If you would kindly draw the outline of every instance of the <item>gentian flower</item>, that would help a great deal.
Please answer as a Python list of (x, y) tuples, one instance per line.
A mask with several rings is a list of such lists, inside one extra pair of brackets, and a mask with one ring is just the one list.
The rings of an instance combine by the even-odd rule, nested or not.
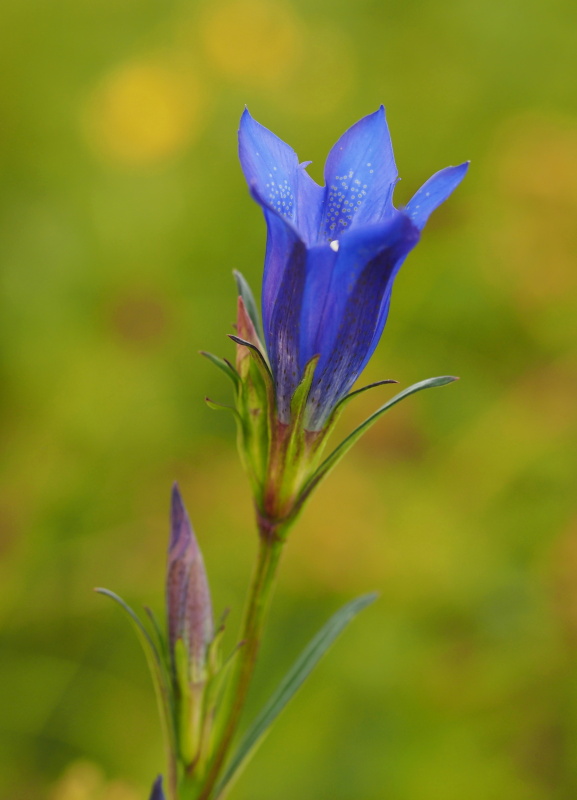
[(402, 210), (393, 207), (393, 192), (398, 176), (383, 106), (360, 120), (342, 135), (330, 152), (324, 169), (325, 187), (319, 186), (306, 171), (307, 162), (299, 164), (295, 151), (244, 111), (239, 132), (240, 161), (252, 195), (262, 208), (268, 226), (262, 297), (264, 337), (274, 381), (278, 419), (287, 426), (291, 421), (291, 401), (312, 359), (318, 358), (304, 413), (304, 429), (319, 432), (326, 424), (338, 403), (344, 398), (370, 358), (380, 338), (386, 322), (394, 279), (408, 253), (416, 244), (429, 215), (450, 195), (466, 174), (469, 162), (439, 171), (428, 180)]

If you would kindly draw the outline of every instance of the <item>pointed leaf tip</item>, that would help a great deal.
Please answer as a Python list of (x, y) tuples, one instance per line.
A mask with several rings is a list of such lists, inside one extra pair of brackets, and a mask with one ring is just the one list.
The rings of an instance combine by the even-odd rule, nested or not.
[(235, 279), (239, 296), (242, 298), (246, 311), (252, 322), (259, 340), (264, 341), (262, 326), (260, 316), (254, 295), (248, 282), (239, 270), (233, 270), (233, 275)]

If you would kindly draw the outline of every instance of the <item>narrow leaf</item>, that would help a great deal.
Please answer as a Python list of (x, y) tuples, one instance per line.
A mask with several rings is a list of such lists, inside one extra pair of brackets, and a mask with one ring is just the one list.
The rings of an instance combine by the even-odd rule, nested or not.
[(324, 654), (347, 625), (360, 611), (376, 599), (375, 593), (357, 598), (346, 605), (330, 618), (301, 654), (242, 740), (237, 751), (228, 766), (216, 789), (214, 796), (215, 800), (220, 800), (253, 754), (272, 724), (304, 682)]
[(248, 314), (252, 321), (260, 341), (264, 343), (264, 339), (260, 317), (253, 293), (245, 277), (238, 270), (233, 270), (233, 274), (237, 285), (237, 289), (239, 294), (242, 298)]
[(419, 382), (402, 391), (391, 399), (370, 416), (340, 443), (331, 454), (327, 457), (313, 474), (305, 486), (296, 504), (298, 510), (316, 486), (340, 460), (357, 441), (386, 411), (407, 397), (419, 391), (429, 388), (439, 387), (458, 380), (455, 376), (441, 376)]
[(231, 364), (226, 360), (206, 351), (199, 351), (199, 353), (213, 363), (218, 368), (226, 374), (233, 382), (235, 386), (238, 386), (239, 380), (239, 375)]
[(134, 610), (119, 596), (110, 590), (103, 588), (96, 588), (95, 591), (114, 600), (127, 614), (130, 618), (132, 623), (135, 627), (139, 637), (146, 645), (145, 649), (147, 653), (151, 653), (159, 667), (162, 665), (160, 654), (150, 634)]
[(232, 412), (235, 416), (238, 416), (238, 412), (237, 409), (230, 405), (217, 402), (206, 396), (204, 399), (208, 407), (212, 409), (217, 411), (224, 410)]
[(110, 598), (118, 604), (129, 617), (135, 629), (146, 656), (157, 698), (160, 716), (166, 743), (168, 761), (172, 783), (173, 776), (176, 775), (176, 768), (175, 759), (177, 751), (177, 737), (175, 725), (174, 704), (170, 678), (162, 656), (148, 631), (134, 610), (121, 598), (112, 591), (102, 588), (96, 588), (95, 591)]
[(397, 384), (398, 381), (391, 379), (385, 379), (364, 386), (351, 392), (341, 399), (337, 405), (336, 404), (335, 410), (340, 409), (345, 405), (353, 398), (362, 393), (373, 388), (388, 384)]
[(151, 622), (151, 624), (155, 634), (155, 644), (160, 655), (168, 672), (170, 669), (170, 658), (166, 641), (158, 620), (153, 611), (149, 607), (145, 606), (145, 611)]
[(261, 364), (261, 369), (263, 369), (270, 380), (272, 381), (272, 374), (264, 356), (257, 346), (233, 334), (228, 334), (229, 338), (237, 344), (242, 345), (250, 349), (251, 353), (255, 355), (257, 362)]

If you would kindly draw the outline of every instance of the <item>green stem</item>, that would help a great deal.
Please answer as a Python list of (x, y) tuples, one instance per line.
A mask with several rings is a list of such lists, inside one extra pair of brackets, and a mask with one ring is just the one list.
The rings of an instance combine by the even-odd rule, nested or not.
[(260, 527), (259, 552), (253, 576), (242, 628), (241, 647), (229, 688), (230, 705), (225, 720), (221, 737), (208, 769), (198, 800), (209, 800), (233, 739), (245, 703), (255, 666), (272, 593), (274, 581), (284, 542), (279, 535), (278, 527), (261, 522)]

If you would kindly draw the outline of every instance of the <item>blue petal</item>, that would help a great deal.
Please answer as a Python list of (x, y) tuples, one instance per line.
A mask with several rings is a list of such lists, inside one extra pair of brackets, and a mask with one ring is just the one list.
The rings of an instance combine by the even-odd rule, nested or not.
[[(315, 294), (318, 283), (314, 271), (307, 266), (307, 285), (303, 301), (300, 355), (301, 365), (310, 355), (321, 354), (308, 402), (307, 428), (314, 430), (321, 428), (339, 399), (347, 393), (371, 355), (384, 326), (389, 299), (393, 281), (405, 256), (419, 240), (418, 231), (407, 216), (397, 211), (391, 221), (380, 225), (356, 229), (342, 237), (330, 279), (325, 276), (328, 288), (323, 299)], [(311, 335), (310, 319), (317, 309), (316, 331)], [(319, 266), (321, 259), (317, 256), (311, 267)]]
[(249, 186), (254, 187), (265, 202), (286, 218), (294, 222), (296, 217), (297, 177), (299, 165), (295, 152), (279, 138), (251, 117), (247, 108), (242, 114), (239, 131), (239, 156), (242, 168)]
[(262, 205), (267, 225), (267, 234), (262, 291), (262, 313), (265, 342), (270, 358), (275, 346), (275, 336), (276, 324), (273, 328), (273, 315), (283, 284), (286, 270), (292, 268), (292, 254), (296, 246), (302, 242), (297, 232), (292, 225), (263, 203), (257, 194), (253, 192), (254, 196)]
[(392, 192), (398, 176), (383, 105), (376, 112), (361, 119), (342, 136), (331, 150), (325, 166), (325, 206), (319, 240), (338, 239), (344, 230), (356, 225), (382, 221), (392, 213)]
[(315, 241), (318, 234), (324, 189), (317, 184), (306, 171), (306, 164), (300, 165), (296, 154), (293, 149), (274, 134), (251, 117), (246, 108), (241, 118), (239, 133), (239, 154), (241, 165), (247, 181), (256, 199), (295, 225), (306, 242)]
[[(290, 401), (300, 380), (299, 359), (299, 337), (300, 315), (306, 276), (307, 250), (305, 244), (295, 236), (290, 247), (290, 237), (291, 231), (287, 225), (287, 231), (284, 237), (285, 245), (284, 252), (280, 246), (277, 253), (272, 245), (269, 256), (284, 260), (284, 267), (280, 283), (276, 288), (276, 295), (273, 303), (267, 306), (267, 301), (263, 298), (263, 311), (266, 307), (265, 337), (267, 349), (275, 382), (278, 415), (281, 422), (288, 423), (290, 419)], [(268, 211), (267, 217), (276, 229), (283, 224), (283, 220)], [(267, 242), (267, 259), (269, 251)]]
[(149, 800), (165, 800), (165, 797), (162, 785), (162, 776), (158, 776), (156, 780), (153, 785), (151, 794)]
[(448, 167), (434, 174), (416, 193), (406, 206), (406, 212), (411, 218), (416, 226), (422, 231), (431, 213), (446, 200), (463, 179), (469, 167), (469, 161), (454, 167)]

